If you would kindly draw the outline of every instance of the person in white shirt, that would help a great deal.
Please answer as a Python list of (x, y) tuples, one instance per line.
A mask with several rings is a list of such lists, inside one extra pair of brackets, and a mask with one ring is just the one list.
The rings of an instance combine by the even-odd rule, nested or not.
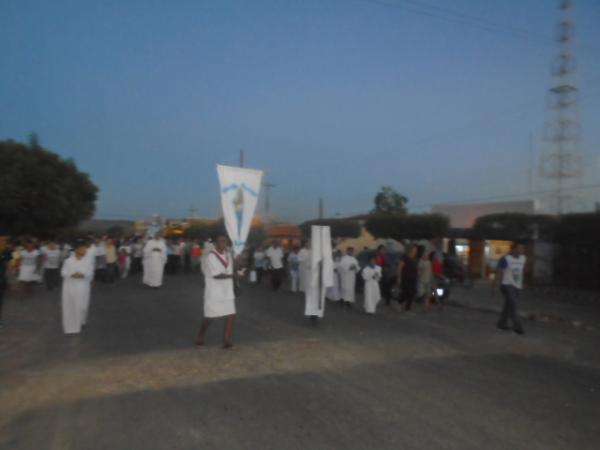
[(339, 265), (339, 269), (341, 277), (341, 305), (348, 308), (355, 302), (355, 292), (356, 276), (360, 268), (358, 261), (354, 256), (354, 250), (352, 247), (348, 247), (346, 254), (341, 259)]
[(266, 256), (268, 259), (270, 270), (272, 287), (273, 291), (277, 291), (280, 287), (283, 279), (284, 274), (284, 270), (283, 259), (284, 255), (283, 250), (278, 241), (274, 241), (270, 247), (266, 250)]
[(43, 262), (44, 274), (44, 280), (48, 290), (52, 290), (60, 285), (60, 280), (61, 251), (54, 240), (50, 240), (46, 246), (41, 249), (41, 254)]
[(76, 244), (75, 252), (67, 259), (63, 265), (61, 272), (63, 278), (62, 297), (62, 317), (63, 329), (65, 334), (75, 334), (80, 333), (84, 320), (85, 314), (83, 310), (86, 308), (85, 302), (88, 295), (93, 274), (92, 267), (86, 255), (87, 249), (85, 243), (82, 241)]
[(254, 267), (255, 271), (256, 269), (257, 281), (256, 279), (257, 284), (261, 284), (262, 280), (262, 276), (264, 272), (266, 263), (266, 259), (265, 253), (262, 247), (258, 247), (254, 253), (253, 257)]
[(365, 311), (369, 314), (375, 314), (377, 306), (381, 298), (381, 295), (379, 283), (382, 275), (382, 268), (376, 264), (374, 255), (369, 259), (369, 263), (362, 271), (362, 276), (365, 282), (364, 291), (364, 305)]
[(511, 247), (510, 253), (504, 256), (500, 259), (494, 281), (494, 287), (500, 286), (500, 290), (504, 298), (504, 306), (497, 324), (497, 327), (503, 330), (511, 329), (508, 325), (508, 320), (512, 320), (512, 329), (518, 334), (524, 334), (524, 330), (518, 315), (517, 304), (519, 293), (523, 287), (523, 274), (526, 262), (526, 257), (524, 254), (524, 247), (522, 244), (514, 243)]
[(28, 240), (25, 244), (24, 248), (18, 252), (19, 259), (18, 260), (18, 280), (22, 288), (23, 293), (27, 296), (31, 294), (32, 288), (32, 283), (39, 280), (39, 274), (41, 270), (41, 258), (39, 250), (36, 249), (32, 241)]
[(333, 255), (333, 268), (334, 272), (333, 274), (334, 278), (334, 282), (333, 286), (327, 289), (326, 296), (330, 301), (338, 302), (342, 299), (341, 294), (341, 278), (340, 271), (341, 251), (336, 250)]
[(299, 265), (299, 261), (298, 256), (299, 247), (295, 246), (292, 251), (289, 255), (287, 261), (288, 268), (290, 276), (290, 290), (294, 293), (298, 292)]
[(223, 339), (223, 348), (227, 349), (232, 347), (231, 337), (236, 313), (235, 305), (233, 257), (227, 249), (227, 237), (219, 236), (216, 241), (216, 246), (208, 251), (204, 258), (203, 270), (205, 278), (204, 301), (204, 318), (196, 340), (196, 345), (202, 346), (205, 342), (205, 335), (207, 330), (214, 318), (226, 317)]

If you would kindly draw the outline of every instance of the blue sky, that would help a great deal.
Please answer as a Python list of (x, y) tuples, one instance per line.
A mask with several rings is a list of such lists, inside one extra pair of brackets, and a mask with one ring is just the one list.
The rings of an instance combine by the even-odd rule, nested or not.
[[(433, 203), (520, 194), (528, 190), (529, 133), (534, 135), (534, 157), (540, 154), (551, 59), (557, 51), (551, 40), (558, 16), (557, 2), (545, 0), (474, 1), (409, 0), (99, 1), (53, 1), (4, 0), (0, 2), (0, 51), (3, 69), (0, 73), (0, 139), (26, 140), (31, 131), (37, 132), (44, 146), (73, 159), (100, 187), (97, 218), (138, 218), (155, 212), (174, 217), (184, 216), (193, 204), (204, 217), (220, 213), (215, 164), (236, 164), (240, 147), (245, 149), (247, 166), (266, 170), (266, 178), (277, 185), (272, 192), (272, 211), (281, 218), (297, 221), (316, 216), (319, 196), (324, 198), (327, 215), (361, 213), (372, 208), (372, 198), (381, 185), (391, 185), (408, 196), (415, 211), (425, 210)], [(574, 11), (583, 137), (581, 148), (586, 168), (585, 184), (600, 183), (600, 0), (579, 0)], [(588, 202), (600, 198), (600, 189), (584, 191)], [(528, 30), (524, 38), (515, 37), (513, 28)], [(490, 32), (482, 20), (501, 24)], [(535, 190), (544, 186), (534, 179)]]

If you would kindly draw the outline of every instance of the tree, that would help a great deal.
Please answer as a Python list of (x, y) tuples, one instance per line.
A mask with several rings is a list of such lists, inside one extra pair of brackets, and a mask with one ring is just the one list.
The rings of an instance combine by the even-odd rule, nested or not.
[(446, 236), (449, 226), (449, 217), (439, 214), (392, 215), (378, 214), (372, 216), (365, 222), (365, 227), (371, 234), (377, 238), (389, 238), (397, 240), (410, 239), (428, 239), (442, 237)]
[(311, 234), (311, 225), (317, 225), (330, 226), (331, 230), (331, 238), (356, 238), (360, 236), (361, 232), (361, 228), (360, 224), (357, 220), (345, 219), (317, 219), (301, 223), (300, 227), (304, 236), (308, 238)]
[(379, 192), (375, 195), (374, 202), (375, 206), (371, 213), (374, 214), (406, 214), (407, 212), (406, 205), (408, 201), (408, 198), (398, 192), (390, 186), (383, 186)]
[(98, 189), (90, 180), (88, 174), (79, 171), (73, 162), (61, 159), (58, 155), (40, 147), (36, 137), (32, 137), (30, 146), (10, 140), (0, 142), (0, 234), (35, 234), (52, 232), (78, 224), (82, 220), (90, 218), (94, 213)]

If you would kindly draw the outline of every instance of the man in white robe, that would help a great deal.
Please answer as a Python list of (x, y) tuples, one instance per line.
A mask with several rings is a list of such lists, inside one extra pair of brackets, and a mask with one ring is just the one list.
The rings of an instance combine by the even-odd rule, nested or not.
[(161, 237), (153, 236), (146, 244), (143, 251), (143, 283), (149, 287), (158, 288), (162, 286), (163, 279), (164, 267), (167, 261), (167, 248), (164, 240)]
[(325, 306), (325, 296), (327, 288), (333, 286), (333, 268), (332, 251), (330, 233), (330, 227), (326, 226), (312, 226), (311, 231), (311, 249), (310, 253), (311, 257), (309, 269), (309, 277), (306, 284), (305, 299), (305, 316), (309, 317), (314, 327), (318, 324), (318, 319), (323, 317)]
[(61, 270), (61, 274), (63, 278), (62, 295), (62, 317), (63, 329), (65, 334), (75, 334), (80, 333), (83, 322), (84, 315), (82, 311), (85, 306), (86, 298), (89, 295), (90, 285), (93, 275), (93, 268), (86, 256), (87, 249), (84, 242), (81, 242), (76, 245), (75, 251), (64, 263)]
[(381, 299), (381, 296), (379, 282), (382, 276), (382, 268), (376, 264), (374, 255), (370, 260), (368, 265), (362, 271), (362, 276), (365, 282), (364, 293), (364, 307), (366, 312), (370, 314), (375, 314), (377, 305)]
[(299, 272), (298, 274), (299, 278), (299, 290), (302, 292), (306, 292), (307, 287), (307, 283), (309, 283), (310, 271), (311, 260), (310, 249), (310, 242), (305, 242), (302, 249), (298, 252)]
[(204, 297), (204, 318), (196, 340), (196, 345), (202, 346), (205, 342), (205, 333), (215, 317), (226, 317), (223, 339), (223, 348), (228, 349), (232, 347), (231, 337), (236, 313), (235, 305), (234, 280), (234, 261), (232, 255), (227, 249), (227, 238), (224, 236), (219, 236), (216, 241), (216, 245), (214, 249), (209, 251), (205, 258), (204, 267), (205, 284)]
[(341, 258), (339, 266), (341, 281), (341, 298), (342, 306), (349, 308), (355, 301), (355, 292), (356, 276), (360, 267), (358, 261), (354, 256), (354, 250), (352, 247), (348, 247), (346, 254)]

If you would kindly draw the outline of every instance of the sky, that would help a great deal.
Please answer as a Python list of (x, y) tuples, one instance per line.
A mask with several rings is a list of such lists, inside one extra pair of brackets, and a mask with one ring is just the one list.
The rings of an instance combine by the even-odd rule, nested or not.
[[(271, 194), (271, 212), (282, 220), (300, 221), (317, 217), (319, 198), (323, 197), (326, 216), (343, 216), (370, 211), (375, 194), (382, 185), (390, 185), (408, 197), (411, 211), (427, 211), (432, 204), (483, 199), (515, 199), (548, 188), (537, 174), (537, 161), (544, 147), (542, 132), (547, 113), (546, 93), (551, 84), (550, 65), (558, 50), (552, 39), (559, 16), (556, 0), (364, 0), (62, 1), (0, 0), (0, 139), (27, 140), (30, 133), (37, 132), (41, 145), (75, 162), (100, 187), (96, 218), (137, 219), (156, 213), (169, 217), (187, 217), (192, 206), (205, 218), (220, 214), (216, 164), (238, 165), (239, 149), (244, 149), (246, 166), (264, 170), (266, 180), (274, 184)], [(600, 183), (600, 0), (578, 0), (573, 11), (582, 132), (583, 186)], [(589, 208), (600, 196), (600, 188), (578, 190)]]

